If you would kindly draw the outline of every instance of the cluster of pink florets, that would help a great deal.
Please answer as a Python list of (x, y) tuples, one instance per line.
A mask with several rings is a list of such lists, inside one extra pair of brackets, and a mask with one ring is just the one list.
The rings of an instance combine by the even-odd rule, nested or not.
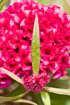
[[(34, 91), (35, 87), (37, 92), (38, 91), (42, 90), (45, 84), (49, 82), (49, 80), (48, 75), (51, 77), (50, 74), (52, 75), (54, 79), (57, 79), (65, 75), (66, 75), (66, 73), (65, 68), (69, 68), (70, 66), (70, 59), (68, 51), (70, 50), (70, 18), (65, 12), (64, 14), (61, 12), (59, 7), (51, 5), (49, 6), (45, 6), (41, 4), (33, 2), (29, 2), (25, 1), (27, 2), (17, 2), (15, 3), (2, 13), (0, 15), (0, 66), (5, 68), (10, 71), (14, 73), (18, 76), (21, 77), (22, 74), (24, 79), (25, 77), (25, 81), (23, 78), (23, 84), (26, 88), (26, 89)], [(40, 42), (41, 56), (40, 67), (40, 71), (39, 76), (34, 75), (30, 76), (29, 76), (32, 71), (31, 49), (31, 45), (32, 39), (34, 22), (36, 14), (38, 15), (39, 24), (40, 34)], [(44, 72), (46, 74), (45, 77), (42, 79), (43, 75)], [(39, 84), (36, 84), (36, 87), (35, 84), (32, 82), (34, 81)], [(1, 85), (1, 81), (0, 83), (0, 87), (6, 87)], [(0, 76), (0, 79), (4, 77), (2, 76)], [(6, 84), (8, 84), (11, 82), (6, 82)], [(46, 81), (45, 80), (44, 78), (47, 78), (46, 79)], [(42, 86), (40, 88), (40, 85)], [(39, 88), (41, 89), (39, 90), (38, 90)], [(1, 75), (1, 71), (0, 73)], [(40, 76), (41, 74), (42, 76)], [(7, 86), (9, 85), (5, 85)], [(28, 76), (25, 76), (26, 75)], [(28, 82), (29, 81), (31, 82)]]
[(24, 86), (27, 90), (29, 90), (33, 92), (39, 92), (45, 89), (44, 85), (45, 86), (50, 80), (49, 78), (51, 77), (49, 76), (45, 73), (41, 73), (43, 74), (39, 74), (38, 76), (34, 74), (31, 76), (32, 75), (25, 77), (27, 78), (23, 78), (23, 82)]

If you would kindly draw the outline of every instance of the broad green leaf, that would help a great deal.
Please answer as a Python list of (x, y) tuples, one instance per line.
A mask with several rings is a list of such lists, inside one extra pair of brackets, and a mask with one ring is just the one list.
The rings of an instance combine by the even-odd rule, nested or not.
[(70, 97), (70, 89), (66, 89), (58, 88), (49, 87), (45, 87), (45, 90), (52, 93), (65, 95), (69, 95)]
[(26, 92), (17, 96), (11, 97), (6, 97), (0, 96), (0, 103), (2, 103), (12, 101), (20, 98), (26, 95), (29, 91), (26, 91)]
[(26, 91), (24, 87), (20, 84), (20, 86), (15, 89), (7, 95), (8, 97), (12, 96), (16, 96), (25, 92)]
[(22, 99), (17, 100), (12, 102), (24, 103), (27, 103), (33, 105), (37, 105), (37, 104), (31, 101)]
[(51, 80), (52, 83), (57, 85), (59, 87), (66, 88), (70, 88), (70, 81), (68, 80), (56, 79), (58, 80)]
[(36, 94), (35, 92), (35, 95), (38, 101), (38, 105), (44, 105), (43, 101), (41, 97), (41, 94), (40, 93)]
[(39, 29), (38, 16), (36, 15), (35, 19), (33, 32), (32, 43), (31, 49), (32, 63), (33, 73), (37, 75), (39, 74), (39, 70), (40, 62), (40, 42)]
[(41, 95), (44, 105), (51, 105), (51, 102), (50, 97), (48, 93), (49, 92), (45, 92), (43, 91), (42, 90)]
[(41, 97), (40, 93), (36, 94), (38, 93), (29, 92), (28, 95), (32, 97), (34, 102), (38, 104), (39, 105), (44, 105)]
[(70, 76), (70, 69), (66, 68), (67, 74), (67, 76)]
[(0, 0), (0, 12), (5, 4), (6, 4), (8, 0)]
[[(67, 102), (70, 100), (70, 96), (66, 96), (66, 95), (58, 95), (58, 94), (49, 93), (50, 94), (51, 102), (52, 105), (68, 105)], [(70, 104), (69, 105), (70, 105)]]
[(68, 105), (70, 105), (70, 100), (67, 100), (65, 104)]
[(21, 79), (11, 72), (3, 68), (1, 68), (4, 72), (14, 80), (20, 83), (21, 85), (22, 83), (22, 79)]

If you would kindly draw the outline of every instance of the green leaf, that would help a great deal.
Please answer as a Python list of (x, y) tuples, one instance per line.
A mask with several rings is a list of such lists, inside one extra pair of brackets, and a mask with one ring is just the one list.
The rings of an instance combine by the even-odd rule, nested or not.
[(31, 101), (22, 99), (17, 100), (12, 102), (24, 103), (27, 103), (33, 105), (37, 105), (37, 104)]
[(70, 76), (70, 69), (66, 68), (67, 74), (67, 76)]
[(12, 101), (20, 98), (26, 95), (29, 91), (26, 91), (26, 92), (17, 96), (11, 97), (6, 97), (0, 96), (0, 103), (2, 103)]
[(32, 97), (33, 101), (39, 105), (44, 105), (41, 97), (40, 93), (36, 94), (38, 93), (29, 92), (28, 95)]
[(49, 87), (45, 87), (45, 90), (52, 93), (64, 95), (70, 95), (70, 89), (66, 89), (58, 88)]
[(10, 0), (10, 5), (14, 5), (12, 4), (18, 0)]
[(2, 103), (14, 100), (18, 98), (19, 97), (6, 97), (0, 96), (0, 103)]
[(0, 12), (5, 4), (6, 4), (8, 0), (0, 0)]
[(4, 72), (14, 80), (20, 83), (21, 85), (22, 83), (22, 79), (21, 79), (11, 72), (3, 68), (1, 68)]
[(41, 94), (39, 93), (37, 94), (36, 92), (35, 95), (38, 101), (38, 105), (44, 105), (43, 101), (42, 100)]
[(37, 14), (35, 19), (33, 32), (32, 43), (31, 49), (32, 61), (33, 73), (37, 75), (39, 74), (39, 70), (40, 62), (40, 41), (39, 32), (39, 28), (38, 17)]
[(25, 92), (26, 91), (24, 87), (20, 84), (20, 86), (15, 89), (7, 95), (8, 97), (11, 96), (16, 96)]
[(50, 0), (38, 0), (38, 2), (44, 4), (44, 5), (48, 5), (51, 4)]
[[(50, 94), (51, 102), (52, 105), (68, 105), (67, 102), (70, 100), (70, 96), (66, 96), (66, 95), (58, 95), (58, 94), (49, 93)], [(70, 105), (70, 104), (69, 105)]]
[(60, 0), (60, 4), (61, 3), (63, 7), (66, 11), (67, 12), (70, 14), (70, 9), (68, 4), (66, 0)]
[(70, 81), (68, 80), (56, 79), (58, 80), (51, 80), (52, 83), (57, 85), (59, 87), (66, 88), (70, 88)]
[(67, 100), (65, 104), (68, 105), (70, 105), (70, 100)]
[(41, 95), (44, 105), (51, 105), (50, 97), (48, 93), (49, 92), (45, 92), (43, 91), (42, 90)]
[(70, 55), (70, 50), (68, 52)]

